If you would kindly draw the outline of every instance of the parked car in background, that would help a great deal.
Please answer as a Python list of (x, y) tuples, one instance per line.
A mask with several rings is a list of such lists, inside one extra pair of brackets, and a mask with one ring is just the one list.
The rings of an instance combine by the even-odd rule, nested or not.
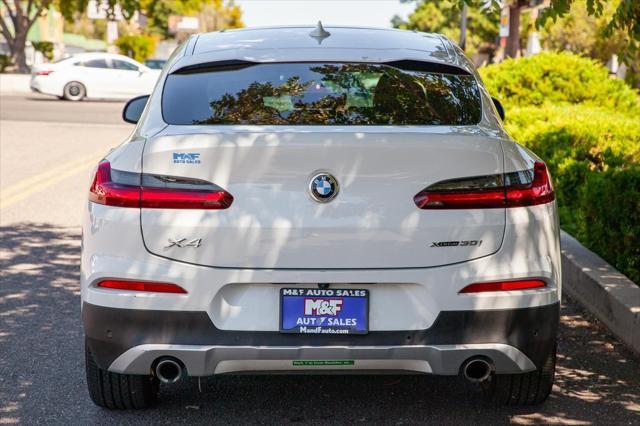
[(116, 99), (127, 99), (140, 95), (149, 94), (152, 90), (160, 72), (125, 56), (105, 53), (83, 53), (52, 63), (38, 65), (33, 68), (30, 84), (31, 91), (56, 96), (62, 99), (77, 101), (87, 98)]
[(148, 67), (152, 69), (156, 69), (161, 70), (167, 61), (163, 59), (148, 59), (144, 61), (144, 64)]

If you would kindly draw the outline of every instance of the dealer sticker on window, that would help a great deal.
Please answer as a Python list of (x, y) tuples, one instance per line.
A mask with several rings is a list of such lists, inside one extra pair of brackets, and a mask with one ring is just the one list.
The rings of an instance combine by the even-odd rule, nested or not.
[(284, 333), (319, 334), (368, 334), (369, 291), (364, 289), (330, 289), (308, 288), (282, 288), (280, 296), (280, 331)]

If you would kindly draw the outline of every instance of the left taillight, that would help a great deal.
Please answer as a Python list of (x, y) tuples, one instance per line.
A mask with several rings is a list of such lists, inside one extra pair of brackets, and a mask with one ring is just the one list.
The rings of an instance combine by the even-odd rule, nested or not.
[(438, 182), (426, 188), (414, 196), (414, 203), (421, 209), (470, 209), (503, 208), (532, 206), (552, 202), (555, 196), (550, 177), (545, 164), (537, 161), (532, 169), (518, 172), (456, 179)]
[(96, 203), (110, 206), (144, 208), (183, 209), (226, 209), (233, 203), (233, 197), (228, 192), (212, 183), (194, 179), (141, 174), (112, 170), (109, 162), (105, 160), (99, 163), (89, 190), (89, 200)]
[(140, 207), (140, 186), (128, 183), (120, 183), (113, 180), (109, 161), (102, 161), (97, 168), (91, 185), (89, 191), (89, 200), (96, 203), (110, 206), (127, 207)]
[(95, 285), (100, 288), (131, 291), (149, 292), (162, 293), (187, 294), (186, 290), (176, 284), (171, 283), (142, 281), (124, 280), (109, 279), (107, 280), (102, 280)]

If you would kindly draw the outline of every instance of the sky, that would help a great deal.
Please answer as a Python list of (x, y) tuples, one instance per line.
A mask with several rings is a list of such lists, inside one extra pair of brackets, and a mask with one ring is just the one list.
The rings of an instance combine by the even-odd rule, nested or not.
[(380, 27), (391, 27), (390, 20), (396, 14), (404, 18), (413, 11), (415, 3), (402, 3), (398, 0), (235, 0), (235, 4), (241, 7), (243, 13), (242, 18), (247, 27), (302, 24), (315, 25), (318, 20), (322, 21), (324, 25), (346, 25)]

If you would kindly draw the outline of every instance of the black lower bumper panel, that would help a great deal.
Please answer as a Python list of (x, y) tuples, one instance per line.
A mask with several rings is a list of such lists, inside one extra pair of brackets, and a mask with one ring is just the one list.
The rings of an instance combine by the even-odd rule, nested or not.
[(537, 367), (541, 366), (554, 345), (559, 321), (559, 303), (522, 309), (465, 311), (444, 311), (440, 313), (431, 327), (423, 330), (393, 331), (373, 331), (365, 335), (314, 335), (284, 334), (277, 332), (235, 331), (221, 330), (215, 327), (206, 312), (193, 312), (123, 309), (105, 307), (84, 303), (82, 313), (86, 338), (96, 362), (101, 368), (107, 369), (117, 357), (132, 347), (143, 344), (166, 344), (244, 346), (378, 346), (501, 343), (515, 347), (527, 356)]

